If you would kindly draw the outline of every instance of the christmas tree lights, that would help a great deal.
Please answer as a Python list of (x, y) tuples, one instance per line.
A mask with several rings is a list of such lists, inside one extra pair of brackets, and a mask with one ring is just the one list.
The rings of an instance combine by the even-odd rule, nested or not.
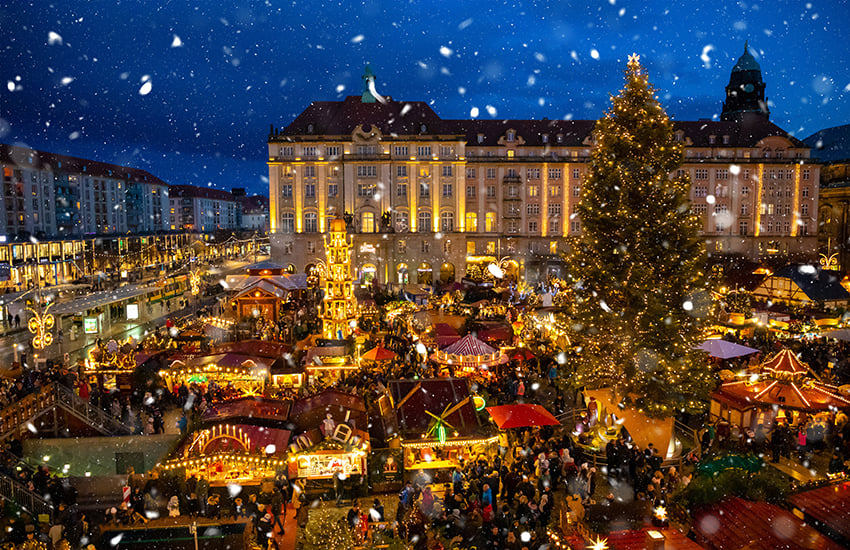
[(707, 365), (691, 349), (701, 340), (703, 315), (708, 311), (709, 296), (706, 290), (704, 243), (698, 234), (700, 220), (690, 210), (689, 196), (690, 182), (686, 175), (671, 177), (683, 162), (682, 146), (674, 140), (672, 123), (661, 106), (637, 56), (629, 56), (625, 87), (612, 100), (612, 107), (596, 125), (594, 133), (596, 144), (577, 209), (584, 229), (566, 257), (575, 297), (576, 312), (572, 328), (577, 357), (570, 361), (572, 384), (578, 387), (615, 387), (620, 395), (636, 396), (639, 409), (651, 415), (668, 415), (677, 410), (701, 410), (714, 383)]

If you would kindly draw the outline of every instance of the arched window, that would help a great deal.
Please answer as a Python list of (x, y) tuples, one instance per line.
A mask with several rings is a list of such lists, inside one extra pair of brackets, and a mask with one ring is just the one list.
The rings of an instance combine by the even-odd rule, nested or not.
[(465, 218), (466, 218), (465, 225), (465, 232), (478, 232), (477, 221), (477, 214), (473, 212), (467, 212)]
[(418, 232), (431, 232), (433, 229), (431, 223), (431, 213), (427, 211), (422, 211), (418, 213)]
[(441, 221), (440, 227), (442, 232), (453, 232), (453, 226), (454, 218), (452, 212), (441, 212), (440, 223)]
[(309, 212), (305, 214), (304, 219), (305, 226), (304, 227), (304, 232), (309, 233), (314, 233), (318, 231), (317, 224), (317, 214), (313, 212)]
[(291, 212), (283, 212), (281, 218), (281, 232), (286, 233), (294, 233), (294, 214)]

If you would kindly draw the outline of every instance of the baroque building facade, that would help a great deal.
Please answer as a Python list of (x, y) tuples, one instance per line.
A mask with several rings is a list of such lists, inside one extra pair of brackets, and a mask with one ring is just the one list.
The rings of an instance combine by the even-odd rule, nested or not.
[[(323, 259), (322, 241), (333, 219), (341, 216), (352, 234), (355, 277), (362, 281), (427, 284), (460, 280), (473, 267), (497, 262), (509, 276), (535, 282), (562, 275), (561, 255), (582, 229), (575, 209), (589, 164), (595, 120), (443, 120), (424, 102), (399, 101), (375, 94), (374, 76), (367, 66), (363, 94), (338, 101), (315, 101), (283, 129), (272, 127), (267, 141), (270, 188), (270, 237), (273, 260), (303, 273)], [(735, 254), (755, 259), (770, 255), (813, 256), (816, 248), (819, 164), (810, 158), (810, 148), (769, 121), (760, 66), (746, 48), (732, 71), (720, 120), (674, 121), (675, 138), (685, 146), (684, 170), (692, 179), (692, 209), (703, 218), (703, 233), (710, 253)]]

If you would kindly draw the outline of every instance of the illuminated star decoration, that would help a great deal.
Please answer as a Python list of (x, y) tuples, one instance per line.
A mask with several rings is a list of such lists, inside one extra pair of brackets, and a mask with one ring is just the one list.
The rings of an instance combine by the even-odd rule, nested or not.
[(591, 540), (589, 545), (587, 547), (588, 550), (608, 550), (608, 539), (606, 538), (597, 537), (595, 540)]
[(25, 308), (32, 313), (28, 323), (28, 329), (34, 336), (32, 342), (33, 347), (37, 349), (43, 349), (52, 343), (53, 337), (50, 331), (54, 325), (54, 316), (48, 313), (49, 308), (54, 304), (48, 303), (43, 312), (39, 312), (29, 307)]

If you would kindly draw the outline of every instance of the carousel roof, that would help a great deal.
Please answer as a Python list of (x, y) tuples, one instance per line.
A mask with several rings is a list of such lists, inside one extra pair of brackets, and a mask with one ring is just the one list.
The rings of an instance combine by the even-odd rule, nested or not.
[(838, 388), (821, 382), (815, 378), (806, 364), (801, 362), (790, 350), (784, 348), (759, 366), (760, 373), (746, 373), (744, 379), (724, 382), (715, 393), (715, 399), (724, 400), (737, 407), (756, 405), (775, 405), (786, 408), (807, 411), (818, 411), (833, 408), (841, 409), (850, 407), (850, 401), (841, 395)]
[(441, 351), (447, 355), (470, 356), (493, 355), (499, 351), (481, 340), (470, 334), (465, 336), (455, 343)]
[(773, 375), (804, 375), (810, 373), (808, 365), (800, 361), (794, 353), (788, 349), (783, 349), (778, 352), (772, 357), (768, 359), (760, 365), (760, 369), (764, 372), (768, 372)]
[(253, 356), (235, 353), (219, 353), (221, 354), (199, 356), (176, 360), (171, 363), (172, 368), (177, 362), (187, 367), (194, 368), (210, 365), (215, 365), (226, 368), (250, 368), (257, 367), (269, 369), (273, 361), (266, 357)]

